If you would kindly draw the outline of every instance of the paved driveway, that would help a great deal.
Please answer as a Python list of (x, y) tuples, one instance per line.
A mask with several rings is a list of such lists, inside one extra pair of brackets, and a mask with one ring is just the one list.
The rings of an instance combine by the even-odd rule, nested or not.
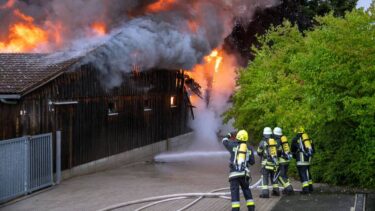
[[(228, 187), (228, 155), (221, 153), (217, 153), (213, 156), (203, 156), (205, 157), (190, 156), (188, 160), (180, 161), (171, 161), (163, 163), (157, 162), (149, 162), (139, 163), (92, 174), (78, 177), (63, 181), (61, 184), (47, 191), (35, 195), (0, 209), (6, 211), (35, 210), (42, 211), (47, 210), (64, 211), (97, 210), (112, 205), (124, 202), (150, 197), (170, 194), (198, 192), (208, 192), (215, 189)], [(210, 198), (201, 200), (189, 210), (230, 210), (230, 201), (225, 199)], [(178, 210), (194, 199), (183, 199), (185, 200), (172, 201), (155, 206), (144, 210)], [(256, 206), (257, 210), (270, 210), (277, 202), (280, 198), (262, 199), (258, 199), (259, 191), (254, 189), (253, 194), (255, 198)], [(259, 169), (259, 165), (252, 168), (253, 182), (260, 178)], [(147, 204), (147, 203), (119, 209), (117, 210), (134, 210)], [(243, 210), (246, 210), (244, 205), (242, 205)]]

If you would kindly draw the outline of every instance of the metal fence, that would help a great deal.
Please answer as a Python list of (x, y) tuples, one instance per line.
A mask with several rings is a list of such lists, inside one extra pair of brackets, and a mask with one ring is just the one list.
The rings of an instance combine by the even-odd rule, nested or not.
[(34, 136), (27, 136), (19, 138), (3, 141), (0, 142), (0, 203), (7, 201), (22, 195), (30, 193), (53, 184), (53, 172), (52, 133)]

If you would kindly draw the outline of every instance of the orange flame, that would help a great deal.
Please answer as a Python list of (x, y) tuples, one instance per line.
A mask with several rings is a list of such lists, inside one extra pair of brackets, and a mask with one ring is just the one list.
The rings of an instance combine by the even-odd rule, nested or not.
[(221, 63), (222, 63), (223, 59), (222, 52), (218, 51), (219, 50), (216, 50), (212, 51), (210, 55), (205, 57), (205, 61), (209, 63), (213, 63), (214, 65), (214, 70), (216, 74), (219, 71)]
[(159, 0), (154, 3), (149, 5), (146, 9), (147, 12), (156, 12), (168, 10), (172, 4), (173, 5), (175, 2), (175, 0)]
[(13, 14), (23, 20), (23, 21), (30, 22), (30, 23), (34, 21), (34, 18), (30, 16), (28, 16), (22, 13), (19, 9), (15, 9), (13, 12)]
[(62, 23), (61, 22), (57, 22), (47, 21), (44, 23), (46, 28), (48, 28), (49, 41), (55, 42), (53, 43), (57, 45), (55, 46), (61, 46), (63, 39), (62, 35), (64, 28)]
[(48, 40), (48, 36), (46, 32), (42, 29), (34, 25), (30, 25), (22, 23), (17, 23), (13, 25), (12, 25), (10, 29), (10, 33), (7, 41), (5, 42), (0, 42), (0, 52), (20, 52), (29, 51), (35, 48), (40, 44), (45, 42)]
[[(49, 20), (45, 21), (42, 26), (38, 25), (34, 23), (34, 18), (25, 14), (18, 8), (13, 8), (15, 9), (11, 9), (13, 15), (17, 21), (9, 25), (8, 30), (8, 34), (4, 38), (0, 39), (0, 52), (11, 52), (15, 53), (22, 52), (28, 52), (33, 51), (39, 49), (39, 50), (43, 49), (43, 51), (49, 50), (48, 47), (53, 46), (57, 47), (61, 47), (64, 41), (63, 39), (63, 35), (65, 27), (62, 22), (56, 21), (53, 22)], [(98, 21), (98, 22), (93, 23), (91, 27), (93, 34), (100, 36), (107, 34), (107, 30), (106, 25), (102, 22)], [(10, 0), (4, 5), (0, 5), (0, 9), (5, 8), (12, 8), (15, 1)], [(52, 44), (46, 48), (46, 43)]]
[(106, 35), (107, 34), (107, 30), (106, 25), (102, 22), (95, 22), (94, 24), (93, 22), (91, 29), (92, 27), (92, 29), (97, 35), (102, 36)]
[[(202, 93), (204, 93), (208, 90), (210, 90), (212, 96), (220, 95), (223, 93), (230, 93), (234, 90), (235, 84), (236, 71), (235, 58), (227, 54), (222, 50), (214, 49), (208, 56), (204, 57), (205, 64), (196, 65), (191, 72), (186, 71), (186, 74), (193, 79), (202, 86)], [(199, 103), (201, 99), (194, 95), (190, 96), (190, 101), (195, 105)]]
[[(22, 20), (22, 22), (15, 23), (10, 26), (8, 38), (4, 41), (0, 41), (0, 52), (19, 52), (30, 51), (37, 47), (38, 45), (48, 41), (48, 33), (41, 28), (33, 24), (34, 20), (31, 16), (28, 16), (22, 13), (19, 9), (15, 9), (13, 12), (14, 15)], [(13, 2), (8, 1), (8, 5)]]
[(0, 5), (0, 9), (8, 9), (13, 7), (16, 1), (17, 0), (8, 0), (4, 5)]

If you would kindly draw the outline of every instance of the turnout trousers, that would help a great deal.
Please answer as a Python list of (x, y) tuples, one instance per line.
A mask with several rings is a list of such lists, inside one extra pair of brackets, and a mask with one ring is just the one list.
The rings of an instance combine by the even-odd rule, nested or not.
[(279, 181), (282, 185), (284, 189), (283, 192), (284, 193), (286, 194), (293, 193), (293, 188), (290, 182), (287, 174), (288, 172), (289, 163), (283, 163), (279, 165), (279, 168), (280, 174), (278, 178)]
[(269, 180), (271, 185), (272, 184), (273, 189), (272, 193), (277, 196), (278, 194), (279, 196), (279, 191), (278, 180), (274, 181), (275, 172), (276, 171), (267, 169), (264, 167), (262, 167), (261, 172), (262, 173), (261, 180), (262, 178), (261, 186), (262, 190), (260, 198), (269, 198), (269, 188), (268, 190)]
[(314, 191), (313, 190), (313, 182), (311, 176), (310, 169), (310, 165), (300, 165), (302, 166), (297, 166), (297, 167), (299, 174), (302, 185), (302, 193), (306, 193)]
[(231, 178), (229, 179), (230, 185), (231, 197), (232, 207), (232, 211), (239, 211), (240, 209), (240, 190), (239, 188), (241, 187), (243, 193), (245, 198), (247, 207), (249, 211), (254, 211), (255, 209), (255, 205), (250, 188), (249, 187), (249, 177), (234, 177), (236, 178)]

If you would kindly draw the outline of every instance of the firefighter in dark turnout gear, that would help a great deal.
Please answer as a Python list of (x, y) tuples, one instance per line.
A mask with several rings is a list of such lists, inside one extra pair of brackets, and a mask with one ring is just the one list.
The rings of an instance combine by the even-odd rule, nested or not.
[(289, 144), (287, 140), (287, 137), (282, 134), (282, 130), (280, 127), (276, 127), (273, 131), (274, 138), (277, 142), (278, 145), (281, 152), (281, 154), (279, 158), (279, 167), (280, 175), (278, 178), (284, 189), (282, 192), (284, 193), (282, 194), (290, 194), (294, 193), (294, 191), (287, 174), (290, 161), (293, 158), (292, 153), (290, 149)]
[(293, 138), (292, 143), (292, 150), (293, 156), (296, 160), (297, 167), (302, 185), (302, 194), (305, 194), (313, 191), (313, 182), (311, 177), (310, 168), (310, 164), (312, 156), (313, 156), (314, 150), (313, 142), (312, 141), (305, 132), (303, 127), (299, 127), (301, 128), (296, 129), (297, 135)]
[(247, 146), (248, 134), (245, 130), (240, 130), (237, 134), (235, 140), (230, 140), (231, 134), (230, 134), (221, 141), (230, 153), (230, 165), (229, 163), (230, 171), (229, 178), (231, 194), (232, 211), (240, 211), (240, 199), (239, 186), (242, 189), (246, 202), (249, 211), (255, 211), (255, 205), (249, 185), (250, 175), (249, 165), (253, 165), (255, 163), (254, 154), (252, 148)]
[(261, 158), (262, 170), (261, 168), (262, 177), (261, 175), (262, 181), (261, 185), (262, 191), (260, 198), (269, 198), (269, 192), (268, 185), (270, 180), (273, 188), (272, 195), (276, 196), (280, 195), (278, 183), (278, 167), (279, 169), (278, 158), (280, 153), (279, 148), (276, 141), (272, 137), (272, 130), (269, 126), (263, 129), (263, 138), (261, 141), (257, 150), (258, 154)]

